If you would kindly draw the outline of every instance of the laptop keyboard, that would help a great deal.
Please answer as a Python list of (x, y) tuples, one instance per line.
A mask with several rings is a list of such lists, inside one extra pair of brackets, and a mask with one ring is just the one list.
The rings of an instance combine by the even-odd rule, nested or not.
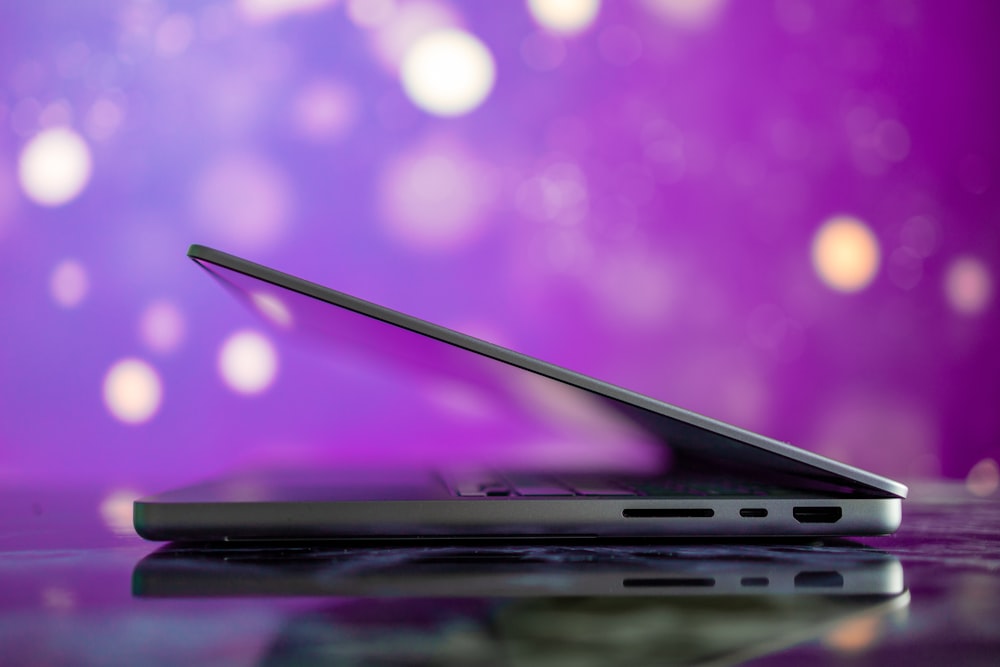
[(620, 496), (670, 497), (760, 496), (774, 495), (780, 491), (779, 487), (723, 478), (690, 480), (575, 477), (564, 477), (491, 473), (444, 481), (454, 495), (462, 497), (550, 497), (595, 496), (605, 497)]

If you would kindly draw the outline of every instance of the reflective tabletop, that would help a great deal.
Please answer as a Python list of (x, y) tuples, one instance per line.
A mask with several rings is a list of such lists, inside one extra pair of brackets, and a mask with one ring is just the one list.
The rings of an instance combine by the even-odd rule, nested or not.
[(960, 484), (917, 485), (905, 504), (903, 528), (893, 537), (801, 542), (519, 542), (271, 543), (162, 545), (143, 541), (131, 531), (130, 499), (96, 490), (10, 487), (0, 493), (0, 665), (212, 664), (217, 665), (707, 665), (752, 664), (998, 664), (1000, 647), (1000, 501), (972, 497)]

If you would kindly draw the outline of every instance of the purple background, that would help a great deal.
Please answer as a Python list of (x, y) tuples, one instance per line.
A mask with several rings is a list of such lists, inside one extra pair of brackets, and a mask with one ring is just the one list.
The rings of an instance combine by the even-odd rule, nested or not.
[[(521, 2), (401, 2), (380, 27), (358, 25), (346, 1), (261, 22), (245, 17), (253, 2), (41, 1), (0, 6), (0, 479), (90, 479), (137, 492), (257, 461), (369, 456), (386, 459), (413, 448), (445, 457), (451, 445), (414, 437), (393, 415), (415, 408), (381, 404), (378, 379), (332, 368), (258, 321), (183, 256), (189, 242), (203, 243), (902, 480), (939, 475), (964, 478), (975, 465), (995, 479), (1000, 387), (997, 305), (1000, 82), (995, 51), (1000, 9), (994, 1), (723, 2), (700, 25), (684, 24), (661, 9), (670, 2), (605, 2), (590, 28), (571, 36), (543, 30)], [(436, 117), (413, 103), (379, 49), (413, 14), (441, 16), (479, 38), (495, 59), (497, 81), (481, 105), (457, 117)], [(33, 137), (64, 125), (86, 141), (93, 168), (81, 193), (56, 206), (37, 203), (18, 176)], [(872, 230), (882, 257), (870, 286), (845, 294), (822, 282), (809, 254), (818, 229), (836, 214), (854, 216)], [(249, 328), (274, 342), (279, 367), (272, 384), (251, 396), (231, 390), (217, 368), (227, 337)], [(108, 371), (121, 359), (139, 359), (157, 372), (163, 398), (142, 424), (123, 423), (106, 405), (103, 392)], [(141, 325), (152, 303), (174, 316), (175, 329)], [(86, 275), (86, 289), (57, 268), (69, 259)], [(374, 422), (382, 436), (365, 439)]]

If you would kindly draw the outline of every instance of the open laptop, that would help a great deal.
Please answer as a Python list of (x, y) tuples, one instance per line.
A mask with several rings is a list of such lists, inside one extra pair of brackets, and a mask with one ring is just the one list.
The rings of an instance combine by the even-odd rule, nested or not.
[[(435, 448), (455, 451), (456, 466), (446, 456), (431, 469), (257, 470), (136, 500), (133, 510), (136, 532), (151, 540), (237, 540), (342, 538), (597, 537), (700, 536), (722, 537), (888, 534), (897, 529), (907, 488), (903, 484), (783, 443), (204, 246), (193, 245), (187, 254), (274, 328), (323, 343), (337, 365), (370, 367), (391, 380), (392, 393), (426, 398), (427, 413), (445, 425), (434, 437)], [(467, 453), (479, 447), (490, 452), (522, 452), (524, 456), (484, 457), (471, 466)], [(531, 458), (532, 447), (562, 443), (561, 456)], [(350, 373), (343, 374), (344, 392), (350, 392)], [(420, 449), (422, 442), (416, 436), (407, 446)], [(401, 416), (387, 409), (387, 421)]]

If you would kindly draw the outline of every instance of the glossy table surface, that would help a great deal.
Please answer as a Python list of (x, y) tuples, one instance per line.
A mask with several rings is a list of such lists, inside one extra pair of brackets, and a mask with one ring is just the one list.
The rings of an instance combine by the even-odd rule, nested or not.
[(976, 498), (958, 484), (917, 485), (904, 505), (903, 528), (894, 536), (845, 541), (775, 543), (457, 544), (166, 546), (143, 541), (130, 530), (130, 503), (125, 495), (37, 486), (0, 489), (0, 664), (5, 665), (300, 665), (621, 665), (832, 664), (925, 665), (1000, 664), (1000, 500)]

